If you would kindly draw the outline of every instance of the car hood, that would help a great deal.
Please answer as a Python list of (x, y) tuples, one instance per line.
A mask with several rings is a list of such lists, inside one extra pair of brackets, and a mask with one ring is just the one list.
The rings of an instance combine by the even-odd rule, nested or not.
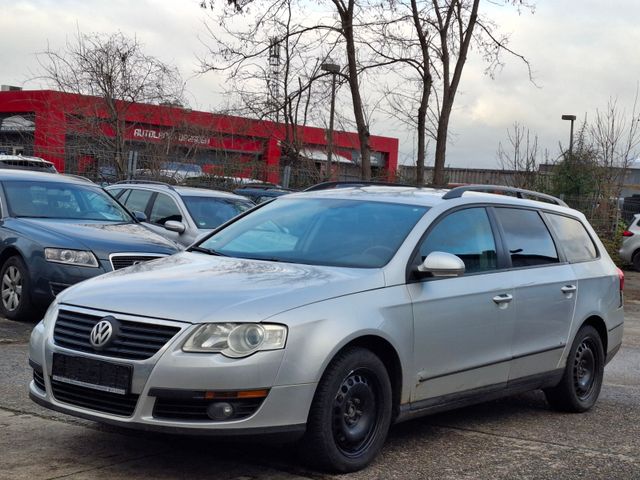
[(184, 252), (171, 257), (144, 263), (88, 280), (66, 290), (59, 297), (60, 303), (107, 311), (197, 323), (206, 322), (259, 322), (278, 313), (315, 302), (384, 286), (384, 275), (381, 269), (355, 269), (304, 265), (213, 256), (192, 252)]
[(33, 239), (48, 246), (87, 249), (94, 251), (99, 258), (106, 259), (110, 253), (119, 252), (147, 252), (172, 254), (178, 250), (175, 244), (140, 224), (130, 223), (94, 222), (88, 221), (81, 224), (77, 221), (46, 219), (30, 219), (21, 218), (12, 220), (13, 228), (28, 234)]

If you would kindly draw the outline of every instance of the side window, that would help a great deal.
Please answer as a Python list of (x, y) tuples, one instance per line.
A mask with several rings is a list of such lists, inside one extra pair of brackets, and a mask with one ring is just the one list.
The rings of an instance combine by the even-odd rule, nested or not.
[(593, 260), (597, 258), (597, 251), (592, 239), (581, 222), (575, 219), (555, 214), (545, 213), (546, 217), (550, 220), (552, 227), (563, 246), (567, 260), (571, 263)]
[(108, 190), (108, 193), (116, 199), (120, 197), (125, 190), (124, 188), (113, 188)]
[(138, 190), (132, 189), (130, 193), (126, 199), (123, 199), (124, 205), (132, 212), (134, 211), (145, 212), (150, 199), (153, 194), (153, 191), (143, 190)]
[(164, 194), (158, 194), (155, 200), (150, 213), (149, 222), (162, 225), (166, 222), (172, 220), (182, 222), (182, 217), (181, 213), (175, 202), (168, 196)]
[(535, 211), (513, 208), (496, 208), (495, 211), (504, 231), (507, 248), (511, 258), (512, 266), (516, 268), (521, 267), (534, 266), (555, 263), (559, 262), (558, 254), (551, 236), (539, 213)]
[(484, 208), (470, 208), (451, 213), (437, 223), (420, 245), (420, 254), (423, 261), (429, 253), (436, 251), (446, 252), (456, 255), (464, 261), (466, 273), (474, 273), (497, 269), (497, 259), (496, 246), (488, 216)]

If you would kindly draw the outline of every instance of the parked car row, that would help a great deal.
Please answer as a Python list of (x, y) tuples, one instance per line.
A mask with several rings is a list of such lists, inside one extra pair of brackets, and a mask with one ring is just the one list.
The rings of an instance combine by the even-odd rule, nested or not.
[(56, 296), (70, 286), (97, 275), (173, 254), (237, 215), (256, 205), (245, 197), (223, 192), (150, 183), (122, 183), (108, 187), (108, 192), (84, 177), (58, 174), (51, 163), (34, 157), (0, 156), (0, 197), (2, 222), (0, 226), (0, 314), (8, 319), (25, 320), (39, 316)]
[(2, 206), (0, 232), (0, 313), (7, 318), (19, 320), (31, 318), (41, 312), (64, 289), (83, 280), (140, 262), (173, 254), (179, 250), (177, 245), (140, 224), (137, 219), (97, 185), (63, 175), (11, 169), (0, 169), (0, 202)]

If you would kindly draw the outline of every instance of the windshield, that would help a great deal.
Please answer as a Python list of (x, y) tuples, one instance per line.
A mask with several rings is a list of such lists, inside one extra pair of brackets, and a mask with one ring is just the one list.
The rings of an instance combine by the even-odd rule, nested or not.
[(89, 185), (79, 185), (71, 183), (50, 182), (14, 181), (4, 181), (3, 185), (10, 214), (15, 217), (87, 220), (92, 220), (116, 222), (132, 222), (131, 216), (107, 194), (100, 189)]
[(385, 265), (395, 254), (406, 236), (429, 208), (422, 206), (355, 200), (296, 198), (282, 197), (243, 217), (212, 236), (199, 245), (199, 250), (226, 256), (319, 265), (353, 267), (376, 268)]
[(253, 203), (247, 201), (203, 196), (186, 196), (182, 198), (189, 212), (199, 229), (214, 229), (239, 214), (255, 206)]

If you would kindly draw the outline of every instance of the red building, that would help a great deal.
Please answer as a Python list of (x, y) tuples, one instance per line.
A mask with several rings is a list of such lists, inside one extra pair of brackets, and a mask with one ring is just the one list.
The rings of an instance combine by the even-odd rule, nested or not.
[[(169, 160), (199, 164), (204, 173), (225, 174), (221, 166), (230, 162), (238, 166), (237, 175), (279, 183), (286, 160), (283, 147), (292, 136), (293, 129), (277, 123), (189, 110), (181, 107), (140, 104), (126, 105), (121, 136), (125, 145), (120, 154), (124, 157), (134, 152), (147, 161), (160, 152)], [(109, 112), (101, 98), (70, 94), (47, 90), (9, 90), (4, 87), (0, 94), (0, 153), (20, 153), (42, 157), (53, 162), (60, 171), (80, 173), (101, 161), (113, 162), (113, 147), (105, 147), (104, 142), (116, 138), (114, 123), (109, 121)], [(356, 132), (335, 132), (331, 177), (338, 179), (354, 178), (358, 175), (359, 143)], [(327, 133), (325, 129), (310, 127), (295, 127), (299, 155), (310, 165), (326, 172)], [(371, 135), (372, 163), (372, 177), (390, 178), (395, 175), (398, 157), (398, 139)], [(259, 165), (258, 169), (248, 167)]]

